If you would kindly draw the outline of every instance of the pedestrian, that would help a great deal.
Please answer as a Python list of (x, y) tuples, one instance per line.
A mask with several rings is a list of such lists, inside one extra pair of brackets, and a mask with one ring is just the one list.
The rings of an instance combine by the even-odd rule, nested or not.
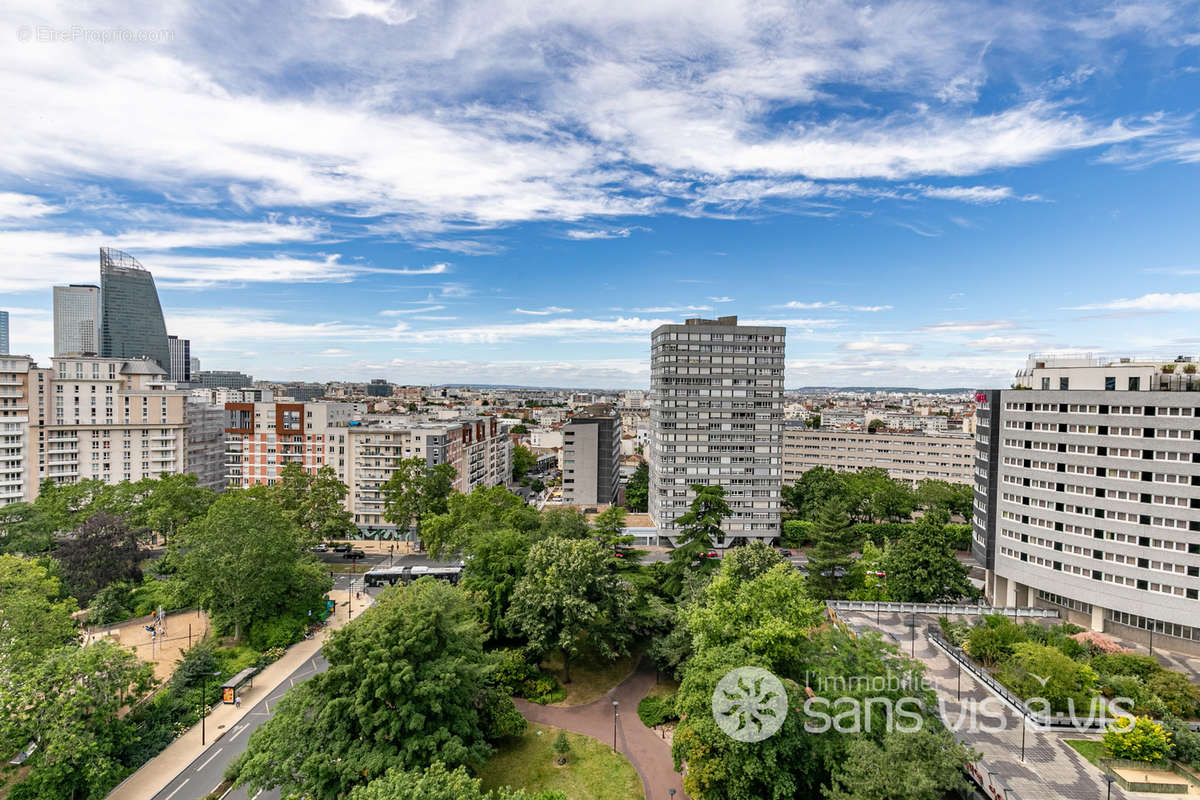
[(234, 700), (235, 709), (240, 709), (241, 705), (241, 699), (240, 695), (235, 695), (235, 702)]

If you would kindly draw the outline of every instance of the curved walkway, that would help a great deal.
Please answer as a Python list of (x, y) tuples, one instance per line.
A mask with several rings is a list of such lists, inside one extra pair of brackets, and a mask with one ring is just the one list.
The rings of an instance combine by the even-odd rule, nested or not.
[(675, 800), (689, 800), (682, 787), (682, 776), (674, 770), (670, 748), (660, 735), (644, 725), (637, 714), (637, 705), (656, 683), (656, 672), (652, 664), (643, 658), (637, 670), (598, 700), (585, 705), (572, 707), (546, 707), (520, 699), (514, 700), (519, 711), (531, 722), (548, 725), (589, 736), (612, 745), (614, 725), (612, 700), (618, 701), (619, 716), (616, 724), (617, 746), (620, 752), (628, 758), (642, 779), (646, 800), (670, 800), (669, 789), (676, 789)]

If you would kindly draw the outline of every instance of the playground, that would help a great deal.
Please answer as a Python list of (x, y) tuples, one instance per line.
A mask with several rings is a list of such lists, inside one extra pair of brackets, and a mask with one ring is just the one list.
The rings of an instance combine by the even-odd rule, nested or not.
[(187, 611), (175, 614), (150, 615), (129, 620), (118, 624), (97, 627), (88, 630), (88, 643), (105, 638), (128, 648), (143, 661), (153, 664), (155, 677), (161, 680), (167, 680), (174, 671), (176, 662), (189, 647), (208, 633), (208, 617), (203, 611)]

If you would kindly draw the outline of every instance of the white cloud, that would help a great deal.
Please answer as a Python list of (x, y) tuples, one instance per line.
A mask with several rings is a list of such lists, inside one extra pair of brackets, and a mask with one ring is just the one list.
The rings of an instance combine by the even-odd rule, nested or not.
[(1108, 302), (1070, 307), (1067, 310), (1106, 310), (1156, 312), (1165, 311), (1193, 311), (1200, 310), (1200, 292), (1185, 293), (1150, 293), (1134, 298), (1123, 298)]
[(912, 351), (914, 347), (911, 343), (895, 342), (887, 342), (875, 340), (861, 340), (842, 343), (841, 349), (852, 352), (906, 353)]
[[(424, 314), (437, 311), (443, 310), (447, 307), (444, 305), (431, 305), (427, 306), (405, 309), (393, 309), (383, 310), (378, 313), (382, 316), (394, 316)], [(429, 320), (429, 317), (424, 318)]]
[(807, 310), (817, 310), (824, 309), (845, 311), (849, 310), (863, 312), (876, 312), (893, 309), (892, 305), (850, 305), (837, 301), (789, 301), (789, 302), (771, 307), (776, 308)]
[(630, 226), (613, 229), (571, 229), (566, 231), (565, 235), (569, 238), (575, 240), (587, 240), (621, 238), (628, 238), (636, 231), (646, 231), (650, 229), (639, 226)]
[(922, 326), (916, 330), (920, 332), (943, 333), (965, 333), (995, 330), (1010, 330), (1019, 326), (1009, 320), (982, 320), (980, 321), (948, 321)]
[(1027, 351), (1031, 348), (1037, 347), (1041, 342), (1038, 338), (1030, 336), (988, 336), (965, 342), (965, 346), (974, 349), (1002, 352), (1012, 352)]
[(679, 306), (661, 306), (630, 309), (634, 312), (641, 313), (683, 313), (713, 311), (713, 306), (709, 305), (681, 305)]
[(734, 299), (727, 296), (722, 296), (718, 297), (709, 297), (708, 300), (713, 303), (727, 303), (734, 302)]
[(978, 205), (993, 204), (1010, 199), (1017, 199), (1027, 202), (1042, 200), (1040, 196), (1033, 194), (1018, 196), (1011, 187), (1003, 186), (956, 186), (940, 187), (916, 184), (911, 184), (904, 187), (915, 191), (924, 197), (959, 201)]
[(47, 203), (37, 196), (13, 192), (0, 191), (0, 221), (32, 219), (61, 212), (61, 208)]
[(542, 309), (528, 309), (516, 308), (512, 310), (515, 313), (527, 315), (542, 316), (557, 314), (570, 313), (573, 309), (554, 306), (549, 306)]

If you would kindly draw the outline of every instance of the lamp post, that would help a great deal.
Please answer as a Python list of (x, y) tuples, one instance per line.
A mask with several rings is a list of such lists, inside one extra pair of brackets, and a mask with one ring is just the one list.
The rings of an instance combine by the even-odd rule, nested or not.
[(961, 680), (962, 670), (961, 661), (956, 658), (955, 662), (957, 666), (957, 699), (961, 704)]
[(916, 612), (914, 607), (912, 619), (911, 646), (911, 657), (915, 658), (915, 635), (917, 622), (916, 621)]
[(672, 788), (669, 788), (668, 791), (669, 796), (673, 799), (676, 793), (676, 789)]
[(1106, 773), (1104, 776), (1107, 783), (1107, 791), (1106, 800), (1111, 800), (1111, 789), (1112, 785), (1116, 780), (1116, 778)]
[(202, 748), (206, 744), (206, 732), (205, 723), (207, 715), (206, 698), (206, 694), (207, 678), (211, 676), (216, 676), (220, 674), (219, 672), (213, 672), (209, 673), (205, 672), (202, 678), (202, 697), (201, 712), (202, 734)]
[(1154, 630), (1157, 623), (1154, 621), (1150, 621), (1149, 632), (1149, 655), (1153, 657), (1153, 640)]
[(616, 699), (612, 701), (613, 711), (613, 752), (616, 753), (617, 749), (617, 730), (618, 708), (619, 703)]
[(1023, 714), (1021, 720), (1022, 734), (1021, 757), (1022, 764), (1025, 760), (1026, 736), (1026, 732), (1028, 720)]

